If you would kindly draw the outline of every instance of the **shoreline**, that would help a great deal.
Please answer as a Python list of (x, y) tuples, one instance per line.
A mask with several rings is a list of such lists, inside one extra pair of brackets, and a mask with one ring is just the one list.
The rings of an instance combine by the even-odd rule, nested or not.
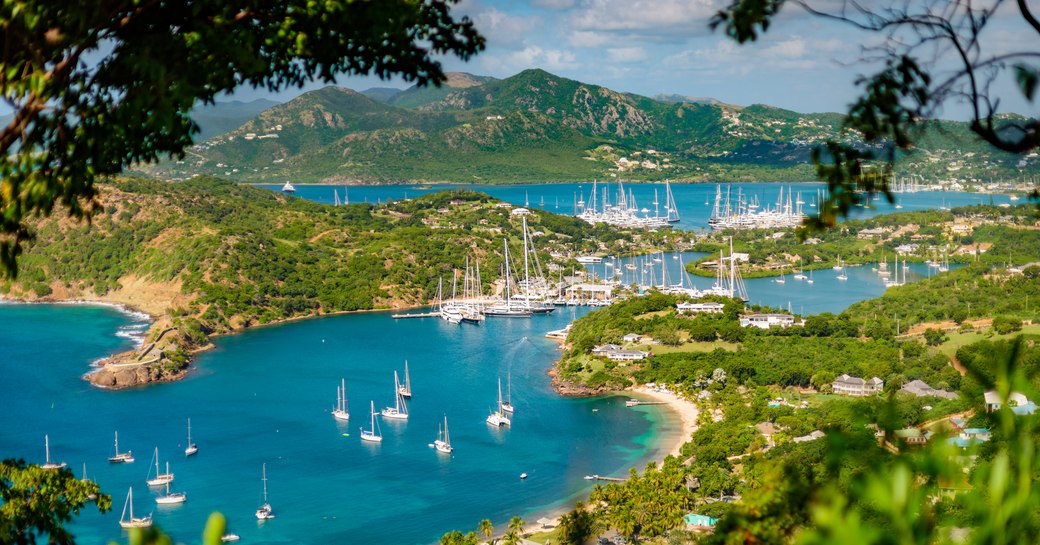
[[(674, 429), (661, 430), (653, 438), (654, 444), (647, 450), (658, 452), (648, 458), (661, 465), (668, 456), (680, 457), (682, 446), (691, 440), (691, 436), (699, 427), (697, 423), (700, 413), (695, 403), (672, 392), (665, 392), (642, 385), (632, 387), (620, 390), (580, 393), (573, 390), (564, 390), (553, 380), (552, 387), (557, 394), (564, 397), (611, 396), (621, 395), (632, 398), (641, 397), (653, 402), (660, 403), (662, 410), (670, 412), (677, 421)], [(573, 510), (573, 505), (567, 507), (571, 502), (583, 499), (587, 496), (587, 492), (579, 492), (572, 496), (559, 500), (562, 505), (529, 511), (532, 520), (526, 521), (529, 529), (527, 535), (544, 532), (552, 532), (558, 525), (561, 516)], [(536, 521), (544, 518), (551, 519), (551, 526), (543, 529)], [(637, 471), (646, 465), (645, 461), (636, 467)], [(549, 374), (554, 376), (555, 363)], [(660, 422), (658, 426), (667, 426), (667, 422)]]

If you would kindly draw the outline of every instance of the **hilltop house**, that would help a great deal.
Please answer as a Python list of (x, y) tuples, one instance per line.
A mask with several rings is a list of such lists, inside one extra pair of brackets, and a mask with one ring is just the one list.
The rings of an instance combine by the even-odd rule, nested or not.
[(868, 380), (844, 374), (831, 383), (832, 388), (834, 393), (842, 395), (861, 396), (876, 395), (882, 391), (884, 383), (880, 378), (876, 377)]

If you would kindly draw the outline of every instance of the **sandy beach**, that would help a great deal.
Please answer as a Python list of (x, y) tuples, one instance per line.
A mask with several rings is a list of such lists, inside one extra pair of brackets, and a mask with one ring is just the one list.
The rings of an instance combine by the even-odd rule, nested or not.
[(657, 402), (662, 402), (679, 416), (680, 422), (679, 429), (674, 432), (675, 438), (670, 448), (663, 448), (667, 455), (679, 456), (683, 444), (690, 440), (691, 435), (696, 431), (699, 412), (697, 406), (691, 401), (679, 396), (672, 392), (665, 392), (642, 385), (626, 391), (636, 394), (640, 397), (645, 397)]

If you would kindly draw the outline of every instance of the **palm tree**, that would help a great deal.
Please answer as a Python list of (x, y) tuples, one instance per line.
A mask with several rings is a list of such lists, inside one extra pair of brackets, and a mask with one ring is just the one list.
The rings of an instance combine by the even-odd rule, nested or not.
[(477, 530), (479, 534), (483, 535), (486, 541), (493, 543), (491, 540), (491, 536), (493, 535), (494, 529), (493, 525), (489, 519), (482, 519), (478, 524)]
[(522, 518), (518, 516), (515, 516), (509, 521), (508, 526), (510, 533), (513, 533), (520, 537), (524, 536), (524, 531), (525, 523)]

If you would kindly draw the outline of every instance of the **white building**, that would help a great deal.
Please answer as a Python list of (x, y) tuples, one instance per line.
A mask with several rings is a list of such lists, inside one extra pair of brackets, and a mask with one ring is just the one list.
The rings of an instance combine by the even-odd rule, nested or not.
[(612, 350), (605, 353), (608, 359), (615, 361), (633, 361), (642, 360), (649, 357), (650, 353), (648, 352), (636, 350)]
[(694, 303), (685, 303), (681, 302), (676, 305), (678, 313), (683, 314), (717, 313), (722, 313), (724, 308), (724, 304), (716, 302)]
[(786, 314), (751, 314), (740, 317), (740, 325), (743, 327), (757, 327), (763, 329), (768, 329), (773, 326), (786, 327), (794, 325), (794, 317)]
[(884, 383), (878, 376), (868, 380), (844, 374), (831, 383), (834, 394), (857, 396), (862, 396), (875, 395), (879, 393), (883, 390)]

